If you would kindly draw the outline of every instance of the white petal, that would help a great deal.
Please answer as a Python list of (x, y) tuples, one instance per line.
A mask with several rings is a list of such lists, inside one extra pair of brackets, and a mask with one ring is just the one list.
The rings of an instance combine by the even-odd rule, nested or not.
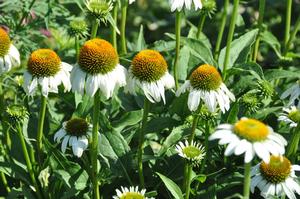
[(69, 139), (70, 136), (68, 135), (66, 135), (63, 140), (61, 147), (62, 152), (65, 153), (66, 149)]

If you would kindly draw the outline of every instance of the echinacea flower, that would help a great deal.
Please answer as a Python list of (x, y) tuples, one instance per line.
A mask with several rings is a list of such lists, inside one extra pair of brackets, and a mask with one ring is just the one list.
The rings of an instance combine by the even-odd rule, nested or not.
[(189, 142), (187, 140), (184, 142), (179, 142), (176, 146), (176, 150), (180, 156), (186, 159), (195, 165), (200, 164), (205, 155), (205, 151), (202, 145), (193, 141), (192, 141), (190, 145)]
[(297, 127), (297, 125), (300, 121), (300, 111), (296, 106), (292, 106), (289, 108), (283, 108), (283, 113), (279, 116), (278, 121), (282, 121), (290, 125), (290, 127)]
[(132, 186), (128, 188), (124, 187), (121, 187), (121, 189), (116, 189), (116, 191), (117, 195), (113, 196), (113, 199), (154, 199), (153, 197), (149, 198), (145, 196), (146, 190), (144, 189), (143, 188), (140, 192), (138, 186), (134, 187), (135, 186)]
[(72, 71), (72, 66), (66, 63), (61, 61), (60, 57), (51, 49), (39, 49), (31, 53), (27, 66), (27, 71), (24, 72), (24, 80), (23, 87), (25, 91), (29, 96), (33, 95), (39, 86), (41, 87), (42, 95), (47, 97), (49, 92), (58, 93), (58, 86), (63, 84), (64, 88), (64, 92), (71, 91), (70, 74), (71, 69)]
[(112, 45), (108, 42), (102, 39), (93, 39), (86, 42), (85, 43), (80, 50), (78, 62), (74, 67), (71, 73), (72, 90), (81, 94), (82, 95), (85, 93), (90, 96), (93, 97), (99, 89), (106, 99), (112, 97), (115, 88), (125, 86), (126, 84), (126, 79), (127, 71), (123, 66), (119, 64), (119, 57), (116, 51)]
[(194, 5), (195, 10), (197, 11), (197, 10), (202, 8), (202, 4), (201, 0), (169, 0), (170, 5), (171, 7), (171, 11), (174, 12), (175, 10), (180, 11), (182, 10), (185, 5), (185, 7), (186, 9), (191, 10), (192, 6)]
[(88, 145), (88, 138), (91, 136), (92, 132), (92, 125), (89, 124), (85, 119), (79, 118), (73, 118), (68, 121), (63, 123), (63, 127), (56, 132), (54, 136), (54, 141), (58, 142), (59, 143), (62, 139), (61, 149), (64, 154), (68, 145), (72, 148), (73, 154), (78, 157), (82, 157), (83, 151), (87, 149)]
[(0, 75), (5, 72), (6, 72), (10, 71), (12, 67), (19, 66), (20, 64), (20, 56), (19, 52), (15, 46), (12, 43), (8, 35), (5, 30), (0, 27)]
[(128, 75), (126, 91), (130, 92), (131, 94), (136, 95), (136, 90), (142, 90), (145, 95), (149, 101), (153, 103), (156, 102), (161, 102), (161, 98), (165, 104), (165, 89), (170, 89), (174, 87), (175, 83), (174, 78), (170, 75), (168, 71), (168, 67), (167, 63), (163, 57), (160, 53), (154, 50), (144, 50), (140, 52), (133, 58), (132, 63), (129, 69), (129, 73)]
[[(296, 99), (300, 96), (300, 80), (299, 80), (297, 81), (296, 82), (296, 83), (284, 92), (282, 94), (280, 98), (283, 99), (288, 98), (286, 97), (290, 96), (289, 100), (288, 105), (290, 105), (294, 104)], [(300, 103), (299, 104), (300, 106)]]
[(225, 156), (229, 156), (233, 154), (238, 155), (245, 153), (244, 159), (245, 163), (249, 163), (255, 156), (255, 154), (266, 162), (269, 162), (270, 154), (276, 155), (280, 155), (284, 154), (285, 150), (285, 146), (287, 145), (287, 141), (280, 135), (274, 132), (272, 128), (259, 121), (255, 119), (242, 118), (237, 122), (233, 125), (229, 124), (222, 124), (218, 126), (215, 132), (208, 138), (211, 140), (219, 139), (219, 144), (222, 145), (228, 144), (228, 145), (225, 151)]
[(300, 196), (300, 186), (294, 171), (300, 171), (300, 165), (291, 165), (291, 163), (286, 157), (280, 156), (271, 156), (269, 164), (263, 161), (252, 168), (251, 175), (252, 176), (251, 183), (251, 192), (254, 192), (255, 187), (259, 188), (261, 192), (261, 196), (265, 198), (281, 197), (285, 195), (290, 199), (295, 199), (300, 198), (295, 196), (295, 192)]
[(215, 112), (218, 104), (223, 113), (230, 108), (230, 101), (235, 101), (235, 96), (231, 93), (223, 82), (221, 77), (219, 73), (216, 68), (207, 64), (205, 64), (200, 66), (195, 70), (192, 73), (189, 80), (186, 80), (184, 84), (176, 91), (176, 97), (183, 93), (185, 93), (188, 89), (189, 93), (188, 102), (188, 106), (191, 111), (196, 111), (200, 104), (201, 98), (207, 107), (211, 112)]

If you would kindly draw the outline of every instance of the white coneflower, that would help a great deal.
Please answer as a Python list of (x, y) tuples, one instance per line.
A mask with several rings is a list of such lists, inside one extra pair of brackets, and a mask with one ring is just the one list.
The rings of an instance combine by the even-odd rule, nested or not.
[(136, 90), (142, 90), (145, 95), (149, 101), (153, 103), (158, 102), (162, 99), (165, 104), (165, 89), (172, 89), (175, 85), (174, 78), (170, 75), (168, 71), (168, 67), (167, 63), (163, 57), (160, 53), (154, 50), (143, 50), (136, 55), (132, 61), (129, 71), (126, 90), (132, 94), (136, 95)]
[(180, 156), (186, 159), (192, 163), (198, 165), (196, 164), (200, 164), (202, 160), (205, 156), (205, 151), (202, 145), (193, 141), (192, 141), (190, 145), (189, 142), (187, 140), (184, 142), (179, 142), (176, 146), (176, 150)]
[(144, 189), (143, 188), (140, 192), (138, 186), (134, 187), (135, 186), (130, 186), (129, 189), (125, 187), (121, 187), (121, 189), (116, 189), (117, 196), (113, 196), (113, 199), (154, 199), (153, 197), (149, 198), (145, 196), (146, 190)]
[[(300, 80), (296, 81), (296, 84), (292, 86), (284, 92), (282, 94), (280, 98), (283, 99), (288, 98), (286, 97), (290, 96), (289, 100), (288, 105), (290, 105), (294, 104), (296, 99), (300, 96)], [(300, 107), (300, 102), (299, 105)]]
[(219, 144), (223, 145), (228, 143), (228, 145), (225, 151), (225, 155), (228, 156), (232, 154), (239, 155), (245, 153), (244, 162), (248, 163), (254, 158), (255, 154), (266, 162), (269, 162), (270, 153), (276, 155), (280, 155), (284, 154), (285, 150), (285, 145), (287, 145), (287, 141), (280, 135), (274, 132), (272, 128), (259, 121), (255, 119), (243, 118), (237, 122), (233, 125), (229, 124), (222, 124), (218, 126), (216, 131), (208, 138), (211, 140), (219, 139)]
[(72, 66), (64, 62), (62, 62), (58, 55), (54, 51), (50, 49), (40, 49), (33, 52), (30, 56), (27, 66), (27, 71), (24, 72), (24, 80), (23, 87), (25, 91), (28, 95), (32, 96), (40, 85), (43, 96), (47, 97), (49, 92), (58, 93), (58, 86), (63, 83), (64, 87), (64, 91), (71, 91), (70, 74), (71, 69), (72, 71)]
[(281, 121), (282, 121), (290, 125), (290, 127), (297, 127), (297, 125), (300, 121), (300, 111), (296, 106), (292, 106), (289, 108), (283, 108), (283, 113), (279, 116), (278, 120)]
[(123, 66), (119, 64), (119, 59), (118, 55), (116, 51), (110, 43), (102, 39), (97, 39), (88, 40), (80, 50), (78, 62), (74, 67), (71, 73), (72, 90), (77, 92), (82, 95), (85, 93), (88, 95), (93, 97), (98, 89), (99, 89), (104, 96), (108, 99), (112, 96), (114, 91), (116, 87), (120, 87), (126, 85), (126, 79), (127, 71)]
[(188, 102), (188, 106), (191, 111), (195, 111), (197, 110), (201, 100), (202, 99), (207, 107), (211, 112), (215, 112), (218, 104), (223, 113), (230, 108), (230, 100), (235, 102), (235, 96), (231, 93), (223, 82), (221, 77), (219, 73), (216, 68), (207, 64), (205, 64), (200, 66), (195, 70), (192, 73), (189, 80), (186, 80), (184, 84), (176, 91), (176, 97), (188, 90), (189, 92)]
[(254, 192), (255, 187), (259, 187), (261, 194), (264, 198), (282, 197), (285, 195), (290, 199), (295, 199), (300, 198), (295, 196), (295, 192), (300, 196), (300, 186), (294, 171), (300, 171), (300, 165), (291, 165), (291, 163), (286, 157), (280, 156), (271, 156), (270, 163), (262, 162), (253, 167), (251, 173), (252, 178), (251, 183), (251, 192)]
[(171, 7), (171, 11), (174, 12), (175, 10), (180, 11), (182, 10), (185, 5), (185, 7), (186, 9), (191, 10), (192, 6), (194, 5), (195, 10), (201, 9), (202, 8), (202, 4), (201, 0), (169, 0), (170, 5)]
[(70, 148), (71, 146), (72, 148), (73, 154), (78, 157), (82, 157), (83, 151), (87, 149), (88, 145), (88, 138), (91, 136), (92, 132), (92, 125), (88, 124), (89, 123), (85, 120), (80, 118), (75, 118), (63, 123), (63, 127), (58, 131), (55, 133), (54, 137), (54, 141), (58, 142), (59, 143), (62, 139), (61, 149), (64, 154), (69, 143)]
[(0, 29), (0, 75), (5, 72), (6, 72), (10, 71), (12, 67), (19, 66), (20, 64), (20, 56), (19, 52), (16, 47), (12, 44), (10, 39), (6, 31), (1, 28)]

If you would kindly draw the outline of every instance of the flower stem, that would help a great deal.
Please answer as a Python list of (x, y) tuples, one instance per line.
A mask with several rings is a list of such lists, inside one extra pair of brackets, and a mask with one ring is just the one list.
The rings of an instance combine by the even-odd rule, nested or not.
[(296, 22), (294, 29), (291, 34), (289, 39), (285, 47), (284, 53), (284, 57), (286, 55), (289, 50), (291, 45), (295, 38), (300, 28), (300, 15), (299, 15)]
[(245, 163), (244, 170), (245, 168), (244, 173), (244, 182), (243, 195), (243, 199), (249, 199), (250, 193), (250, 189), (251, 175), (250, 177), (251, 169), (251, 162), (247, 163)]
[(39, 114), (38, 123), (37, 141), (37, 147), (38, 159), (40, 167), (41, 167), (42, 159), (42, 148), (43, 144), (42, 141), (43, 135), (44, 123), (46, 110), (47, 102), (47, 98), (44, 96), (42, 96), (41, 99), (41, 105)]
[(76, 56), (77, 60), (79, 56), (79, 49), (80, 51), (79, 42), (79, 37), (77, 34), (75, 37), (75, 46)]
[(209, 145), (209, 140), (208, 140), (210, 133), (210, 126), (208, 121), (205, 126), (206, 127), (205, 132), (205, 144), (204, 142), (205, 147), (205, 151), (206, 153), (203, 161), (201, 165), (200, 173), (203, 173), (205, 168), (206, 163), (209, 156), (209, 149), (208, 151)]
[(202, 13), (200, 17), (200, 20), (197, 32), (197, 39), (199, 39), (202, 31), (203, 29), (203, 27), (205, 23), (206, 17), (207, 17), (206, 14)]
[(93, 116), (93, 125), (92, 134), (91, 153), (92, 173), (93, 186), (94, 194), (94, 199), (100, 199), (99, 186), (98, 188), (99, 185), (97, 177), (98, 175), (97, 161), (98, 147), (98, 138), (99, 124), (98, 119), (99, 121), (100, 111), (100, 91), (98, 90), (95, 95), (94, 97)]
[(286, 14), (285, 29), (284, 42), (284, 46), (286, 47), (290, 36), (290, 32), (291, 20), (292, 2), (292, 0), (287, 0), (286, 7)]
[(229, 0), (225, 0), (224, 3), (223, 11), (222, 15), (222, 19), (218, 35), (216, 44), (214, 57), (217, 61), (218, 58), (221, 45), (221, 43), (222, 41), (225, 28), (227, 19), (227, 14), (228, 10)]
[(185, 194), (186, 192), (185, 196), (185, 199), (189, 199), (190, 191), (191, 178), (192, 170), (192, 165), (188, 164), (187, 167), (188, 167), (186, 179), (186, 183)]
[(8, 193), (12, 191), (11, 190), (8, 184), (5, 174), (2, 172), (0, 173), (2, 182), (5, 188)]
[(175, 59), (174, 64), (174, 70), (175, 84), (176, 90), (177, 90), (179, 86), (178, 74), (179, 56), (180, 52), (180, 48), (181, 30), (181, 23), (182, 15), (180, 11), (176, 11), (176, 20), (175, 25), (176, 43)]
[(295, 154), (297, 153), (300, 137), (300, 122), (298, 122), (297, 126), (293, 133), (291, 140), (291, 141), (288, 146), (287, 149), (286, 156), (293, 162)]
[(142, 158), (143, 154), (143, 147), (144, 141), (145, 131), (147, 124), (148, 115), (150, 110), (150, 104), (149, 100), (145, 98), (144, 103), (143, 113), (142, 124), (140, 131), (139, 137), (138, 154), (138, 169), (140, 182), (140, 186), (143, 188), (145, 187), (144, 184), (143, 166)]
[(192, 128), (190, 136), (188, 140), (189, 142), (190, 145), (193, 140), (195, 136), (195, 133), (198, 123), (200, 117), (199, 114), (195, 114), (194, 117), (192, 125)]
[(17, 131), (21, 144), (21, 148), (22, 146), (23, 153), (27, 167), (28, 172), (29, 174), (34, 187), (38, 198), (41, 199), (43, 198), (41, 194), (40, 190), (35, 177), (33, 169), (28, 152), (25, 141), (22, 131), (21, 125), (19, 123), (17, 126)]
[(94, 21), (93, 25), (92, 26), (91, 35), (91, 39), (96, 38), (98, 30), (99, 24), (99, 20), (95, 18)]
[(229, 62), (230, 57), (231, 43), (233, 38), (235, 27), (237, 17), (238, 13), (239, 4), (239, 0), (234, 0), (234, 4), (233, 11), (231, 18), (230, 24), (229, 31), (228, 35), (227, 40), (226, 50), (224, 63), (223, 70), (223, 75), (224, 81), (226, 78), (226, 72)]
[(120, 29), (121, 35), (121, 54), (127, 54), (127, 50), (126, 37), (126, 25), (127, 13), (127, 9), (128, 7), (127, 2), (126, 4), (122, 6), (121, 11), (121, 31)]
[(256, 62), (259, 49), (260, 39), (261, 35), (260, 34), (262, 33), (263, 29), (263, 23), (265, 8), (266, 0), (260, 0), (259, 3), (259, 15), (258, 24), (259, 32), (257, 37), (256, 40), (254, 48), (253, 61)]
[[(116, 50), (117, 50), (117, 33), (115, 27), (111, 25), (111, 42)], [(118, 3), (116, 2), (113, 9), (112, 14), (112, 16), (114, 20), (115, 24), (117, 24), (118, 8)]]

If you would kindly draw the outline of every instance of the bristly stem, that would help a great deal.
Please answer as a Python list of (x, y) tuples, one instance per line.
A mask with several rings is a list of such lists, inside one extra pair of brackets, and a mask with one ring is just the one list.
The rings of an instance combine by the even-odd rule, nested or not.
[(200, 20), (197, 32), (197, 39), (199, 39), (205, 23), (207, 15), (205, 13), (201, 13)]
[(98, 137), (99, 125), (100, 107), (100, 91), (98, 90), (95, 95), (94, 97), (93, 116), (93, 126), (92, 133), (91, 154), (92, 172), (92, 176), (94, 195), (94, 199), (100, 199), (99, 185), (98, 180), (98, 170), (97, 165), (98, 145)]
[(259, 15), (258, 24), (259, 32), (257, 37), (256, 40), (254, 48), (253, 61), (256, 62), (259, 49), (260, 40), (261, 34), (263, 30), (263, 21), (264, 17), (265, 9), (266, 0), (259, 0)]
[[(111, 42), (115, 49), (117, 50), (117, 33), (115, 28), (112, 24), (111, 27)], [(113, 11), (112, 12), (112, 16), (115, 23), (117, 26), (118, 14), (118, 4), (117, 1), (114, 5)]]
[(180, 11), (176, 11), (176, 20), (175, 25), (176, 43), (175, 58), (174, 65), (174, 69), (175, 84), (176, 90), (178, 89), (179, 85), (178, 74), (179, 60), (180, 48), (181, 30), (181, 23), (182, 15)]
[(284, 50), (284, 54), (283, 55), (285, 56), (289, 50), (292, 43), (296, 37), (297, 34), (300, 28), (300, 14), (297, 19), (296, 23), (292, 32), (290, 35), (290, 37), (286, 45)]
[(42, 158), (42, 149), (43, 145), (42, 141), (43, 135), (44, 125), (47, 102), (47, 98), (46, 97), (42, 95), (41, 98), (41, 105), (39, 114), (38, 123), (37, 141), (37, 149), (39, 165), (41, 168)]
[(121, 31), (120, 29), (121, 35), (121, 54), (127, 54), (127, 50), (126, 37), (126, 24), (127, 14), (127, 10), (128, 6), (127, 3), (124, 5), (122, 5), (121, 10)]
[(98, 19), (96, 19), (95, 17), (94, 22), (92, 26), (91, 35), (91, 39), (96, 38), (98, 30), (99, 24), (100, 23)]
[(244, 182), (243, 195), (243, 199), (249, 199), (250, 195), (250, 190), (251, 174), (250, 176), (251, 170), (251, 162), (247, 163), (245, 163), (244, 168), (245, 169), (244, 172)]
[(221, 45), (222, 41), (225, 28), (227, 20), (227, 16), (228, 10), (229, 0), (225, 0), (224, 3), (222, 17), (221, 23), (217, 39), (215, 50), (214, 58), (217, 60), (218, 58)]
[(150, 103), (148, 99), (146, 98), (145, 97), (144, 104), (143, 112), (142, 125), (140, 131), (139, 137), (138, 154), (138, 169), (140, 182), (140, 186), (143, 188), (145, 187), (143, 171), (143, 161), (142, 163), (143, 155), (143, 148), (145, 132), (147, 126), (147, 122), (148, 116), (150, 109)]
[(226, 72), (229, 62), (230, 56), (231, 44), (233, 37), (234, 34), (236, 21), (238, 13), (239, 4), (239, 0), (234, 0), (233, 12), (231, 18), (230, 24), (229, 31), (228, 35), (227, 40), (226, 50), (224, 63), (223, 70), (223, 75), (225, 81), (226, 79)]
[(23, 153), (27, 168), (29, 174), (32, 182), (35, 189), (36, 194), (39, 199), (41, 199), (43, 198), (41, 194), (40, 189), (37, 183), (36, 178), (34, 174), (33, 168), (32, 166), (28, 152), (25, 141), (22, 131), (21, 125), (19, 124), (17, 124), (17, 132), (20, 140)]
[(290, 35), (290, 31), (291, 21), (292, 5), (292, 0), (287, 0), (286, 3), (286, 14), (285, 29), (284, 41), (284, 45), (286, 48)]

